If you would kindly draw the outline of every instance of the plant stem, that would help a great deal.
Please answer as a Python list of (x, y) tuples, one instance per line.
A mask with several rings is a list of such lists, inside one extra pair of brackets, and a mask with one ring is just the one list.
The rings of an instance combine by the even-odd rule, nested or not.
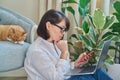
[(75, 17), (75, 15), (73, 15), (77, 28), (78, 26), (78, 25), (77, 21)]
[(120, 51), (119, 53), (119, 65), (120, 63)]

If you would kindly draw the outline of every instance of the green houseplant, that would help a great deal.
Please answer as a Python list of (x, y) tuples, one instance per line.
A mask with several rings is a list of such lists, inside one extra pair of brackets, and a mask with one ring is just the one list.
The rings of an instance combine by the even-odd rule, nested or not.
[[(120, 1), (116, 0), (115, 1), (114, 3), (113, 1), (113, 5), (112, 5), (114, 10), (113, 15), (115, 15), (116, 19), (115, 23), (111, 26), (112, 32), (113, 32), (118, 36), (119, 40), (116, 42), (114, 43), (118, 45), (120, 45), (117, 43), (120, 43), (119, 39), (120, 41)], [(119, 75), (120, 73), (119, 67), (120, 69), (120, 56), (118, 56), (119, 55), (120, 55), (119, 51), (120, 53), (120, 48), (116, 48), (115, 46), (115, 48), (113, 47), (111, 48), (116, 50), (114, 51), (118, 51), (119, 54), (116, 54), (117, 56), (114, 57), (116, 57), (115, 60), (119, 60), (119, 61), (116, 61), (115, 64), (111, 65), (107, 65), (108, 73), (113, 79), (114, 80), (119, 80), (120, 78), (120, 77), (119, 77), (115, 75)], [(112, 72), (112, 73), (111, 74), (111, 72)]]
[[(80, 0), (77, 2), (74, 0), (67, 0), (63, 2), (62, 3), (66, 6), (62, 7), (62, 11), (65, 13), (66, 11), (70, 12), (73, 16), (73, 18), (75, 21), (77, 28), (76, 26), (77, 33), (73, 33), (70, 37), (70, 41), (73, 37), (75, 40), (76, 41), (72, 41), (68, 42), (70, 46), (71, 45), (74, 48), (75, 52), (73, 53), (71, 53), (71, 58), (72, 60), (76, 60), (79, 55), (80, 54), (85, 51), (88, 52), (92, 50), (96, 51), (95, 52), (95, 54), (90, 57), (89, 62), (91, 63), (95, 63), (97, 59), (98, 55), (98, 53), (102, 48), (104, 41), (108, 40), (110, 39), (114, 41), (118, 40), (117, 34), (116, 36), (114, 33), (113, 31), (112, 33), (112, 29), (111, 27), (115, 20), (115, 16), (113, 15), (109, 16), (105, 16), (101, 9), (96, 9), (93, 14), (92, 16), (89, 12), (89, 6), (90, 0)], [(78, 10), (77, 11), (80, 15), (81, 17), (82, 15), (81, 25), (78, 25), (77, 20), (75, 14), (76, 12), (73, 7), (68, 5), (70, 4), (74, 4), (78, 6)], [(112, 59), (110, 55), (109, 57), (109, 53), (106, 58), (106, 62), (112, 64), (113, 64), (113, 60)]]
[[(120, 1), (116, 1), (113, 3), (113, 7), (115, 11), (114, 10), (113, 16), (114, 14), (116, 18), (116, 22), (111, 26), (112, 32), (117, 33), (115, 34), (119, 37), (117, 38), (120, 38)], [(116, 41), (118, 42), (115, 42), (115, 46), (116, 44), (115, 51), (116, 49), (115, 55), (115, 59), (114, 57), (115, 62), (120, 64), (120, 49), (116, 47), (118, 47), (120, 47), (120, 41)], [(118, 51), (119, 54), (117, 54)], [(119, 61), (119, 62), (118, 63), (118, 61)]]

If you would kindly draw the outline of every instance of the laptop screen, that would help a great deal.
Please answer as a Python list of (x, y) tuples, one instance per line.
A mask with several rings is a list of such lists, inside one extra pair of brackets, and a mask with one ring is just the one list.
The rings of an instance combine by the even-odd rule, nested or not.
[(106, 56), (109, 49), (109, 46), (111, 42), (111, 40), (107, 40), (106, 42), (105, 40), (103, 47), (102, 46), (102, 51), (101, 51), (98, 63), (97, 68), (98, 70), (98, 68), (102, 68), (103, 67)]

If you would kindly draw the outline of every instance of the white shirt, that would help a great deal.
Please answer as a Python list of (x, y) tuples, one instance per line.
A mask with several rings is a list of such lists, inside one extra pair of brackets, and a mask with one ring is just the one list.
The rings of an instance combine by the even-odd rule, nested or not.
[(24, 66), (26, 71), (28, 75), (27, 78), (28, 76), (28, 80), (64, 80), (65, 78), (64, 74), (68, 72), (70, 69), (70, 62), (69, 60), (61, 59), (60, 60), (60, 55), (61, 53), (59, 49), (58, 49), (56, 45), (57, 52), (60, 54), (57, 54), (54, 48), (54, 47), (53, 43), (48, 42), (48, 41), (43, 39), (40, 37), (38, 37), (36, 41), (32, 44), (28, 50), (25, 61)]

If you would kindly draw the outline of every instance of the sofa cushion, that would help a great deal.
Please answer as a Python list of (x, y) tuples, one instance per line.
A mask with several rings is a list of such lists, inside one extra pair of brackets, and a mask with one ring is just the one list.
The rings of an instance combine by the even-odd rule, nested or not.
[(25, 42), (24, 44), (18, 44), (12, 43), (8, 41), (0, 41), (0, 73), (2, 71), (6, 71), (10, 70), (17, 69), (23, 66), (24, 61), (27, 50), (30, 45), (30, 44)]

